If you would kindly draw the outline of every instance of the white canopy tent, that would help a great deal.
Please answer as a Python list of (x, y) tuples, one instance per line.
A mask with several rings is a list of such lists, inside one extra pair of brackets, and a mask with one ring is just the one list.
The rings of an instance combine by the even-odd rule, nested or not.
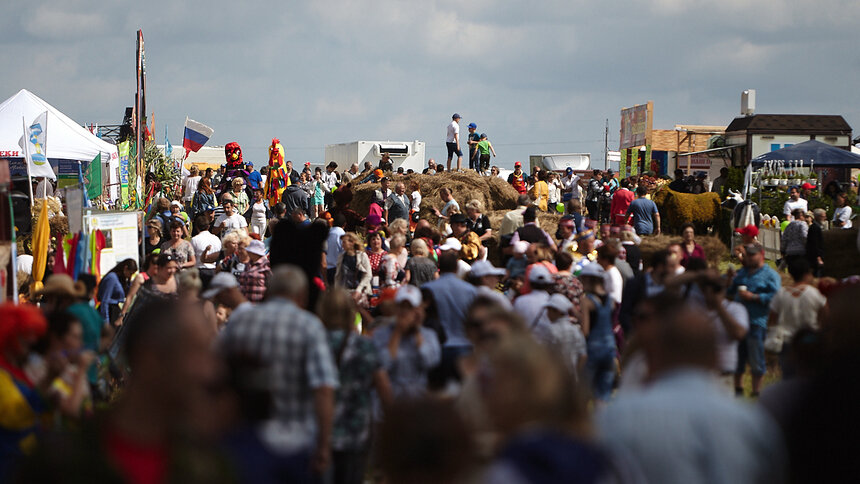
[(89, 162), (101, 153), (102, 166), (107, 168), (107, 176), (103, 176), (103, 182), (111, 185), (111, 199), (116, 199), (116, 183), (118, 183), (118, 152), (116, 146), (101, 139), (43, 100), (29, 91), (23, 89), (0, 104), (0, 158), (13, 159), (25, 157), (19, 142), (23, 134), (24, 123), (30, 124), (39, 114), (47, 111), (46, 144), (47, 157), (54, 167), (57, 160), (74, 160)]

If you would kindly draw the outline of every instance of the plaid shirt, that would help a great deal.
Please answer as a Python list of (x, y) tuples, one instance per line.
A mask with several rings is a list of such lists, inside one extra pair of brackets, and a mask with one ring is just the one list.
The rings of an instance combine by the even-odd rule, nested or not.
[(271, 274), (270, 263), (268, 257), (263, 256), (254, 263), (247, 266), (245, 270), (237, 275), (237, 279), (242, 293), (250, 302), (258, 302), (263, 300), (266, 289), (267, 281)]
[(269, 370), (269, 386), (273, 399), (273, 421), (266, 427), (275, 434), (267, 436), (294, 450), (309, 448), (314, 445), (317, 429), (314, 405), (313, 390), (321, 387), (338, 388), (338, 375), (323, 325), (315, 315), (298, 307), (291, 301), (281, 298), (274, 298), (235, 315), (221, 334), (219, 344), (223, 352), (228, 355), (250, 355), (258, 358)]

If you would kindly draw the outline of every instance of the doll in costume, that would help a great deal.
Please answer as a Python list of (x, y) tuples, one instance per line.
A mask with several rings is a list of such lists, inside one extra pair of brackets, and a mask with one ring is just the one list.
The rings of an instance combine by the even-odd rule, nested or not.
[(219, 195), (231, 190), (233, 179), (239, 177), (245, 181), (246, 192), (248, 188), (247, 179), (250, 172), (246, 171), (241, 148), (237, 142), (230, 142), (225, 145), (225, 151), (226, 165), (225, 174), (221, 181), (218, 191)]
[(274, 207), (274, 205), (281, 201), (282, 194), (286, 187), (291, 184), (290, 180), (286, 173), (284, 158), (284, 150), (278, 138), (273, 138), (270, 147), (268, 148), (269, 156), (268, 162), (269, 172), (266, 181), (265, 192), (265, 198), (269, 201), (269, 206)]

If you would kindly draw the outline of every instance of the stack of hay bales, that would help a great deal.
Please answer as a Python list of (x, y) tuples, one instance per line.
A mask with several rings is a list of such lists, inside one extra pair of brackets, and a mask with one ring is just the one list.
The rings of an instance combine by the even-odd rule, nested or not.
[[(518, 194), (511, 186), (499, 177), (484, 177), (471, 170), (464, 172), (444, 172), (440, 174), (432, 175), (415, 174), (393, 178), (390, 187), (393, 191), (395, 182), (403, 181), (407, 188), (407, 196), (411, 193), (409, 186), (414, 180), (420, 184), (422, 197), (420, 216), (434, 224), (437, 220), (431, 208), (435, 207), (441, 209), (444, 204), (439, 197), (439, 190), (443, 187), (449, 188), (465, 213), (465, 203), (473, 199), (481, 200), (485, 208), (485, 212), (488, 216), (495, 211), (515, 209)], [(366, 215), (373, 197), (373, 192), (381, 187), (379, 183), (365, 183), (354, 188), (354, 197), (350, 207), (361, 215)], [(499, 227), (494, 224), (495, 229)]]
[(823, 275), (836, 278), (843, 278), (848, 276), (860, 274), (860, 256), (857, 245), (858, 229), (854, 228), (851, 229), (833, 229), (823, 231), (824, 255), (824, 266), (822, 271)]
[(674, 191), (665, 186), (658, 190), (652, 197), (660, 212), (661, 218), (661, 225), (664, 232), (671, 233), (678, 233), (681, 225), (688, 222), (692, 223), (696, 226), (697, 232), (703, 232), (718, 226), (721, 214), (720, 199), (718, 194), (711, 192), (700, 194), (689, 194)]
[[(716, 236), (697, 236), (696, 241), (705, 251), (707, 262), (710, 267), (717, 268), (720, 261), (728, 252), (726, 245)], [(661, 235), (643, 237), (640, 247), (643, 262), (647, 265), (655, 252), (667, 248), (669, 244), (683, 241), (680, 236)]]

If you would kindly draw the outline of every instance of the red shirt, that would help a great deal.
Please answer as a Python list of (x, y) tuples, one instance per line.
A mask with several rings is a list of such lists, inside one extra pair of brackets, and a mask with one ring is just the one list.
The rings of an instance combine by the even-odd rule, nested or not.
[(523, 194), (527, 194), (527, 189), (525, 175), (523, 172), (519, 176), (513, 173), (510, 175), (511, 179), (511, 184), (518, 193)]
[(620, 188), (613, 195), (610, 209), (610, 213), (612, 217), (612, 222), (615, 224), (626, 224), (625, 215), (634, 197), (634, 193), (630, 190), (625, 188)]
[(160, 484), (166, 481), (168, 462), (168, 454), (165, 446), (149, 446), (138, 443), (126, 438), (115, 432), (109, 431), (105, 437), (106, 445), (112, 461), (117, 465), (126, 481), (133, 484)]

